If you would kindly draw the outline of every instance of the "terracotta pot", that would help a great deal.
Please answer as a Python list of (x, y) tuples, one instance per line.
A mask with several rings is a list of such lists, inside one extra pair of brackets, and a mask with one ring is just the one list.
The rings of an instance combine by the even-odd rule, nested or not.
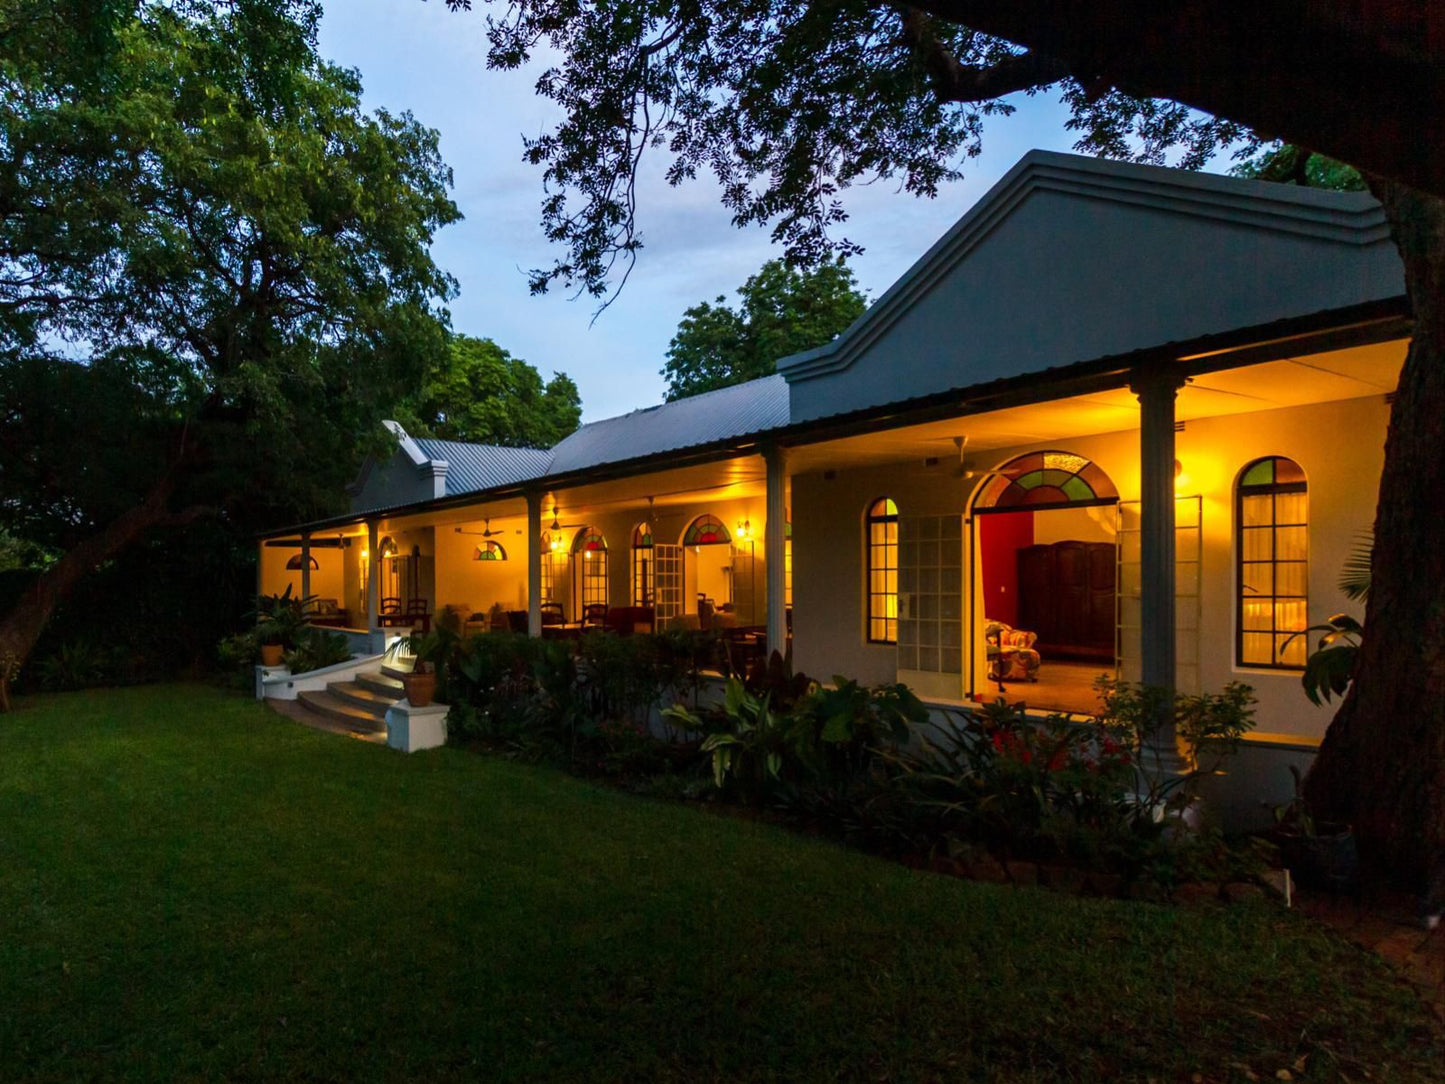
[(414, 707), (425, 707), (432, 703), (435, 693), (437, 678), (433, 671), (420, 674), (407, 674), (403, 680), (407, 695), (407, 701)]
[(264, 644), (260, 649), (262, 665), (269, 667), (279, 666), (282, 662), (284, 649), (282, 644)]

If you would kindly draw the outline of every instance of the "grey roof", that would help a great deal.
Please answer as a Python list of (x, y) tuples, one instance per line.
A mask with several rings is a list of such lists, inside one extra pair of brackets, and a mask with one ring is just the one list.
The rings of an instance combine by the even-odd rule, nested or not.
[(790, 416), (788, 384), (781, 375), (770, 376), (585, 425), (552, 449), (552, 460), (548, 473), (556, 475), (747, 436), (788, 425)]
[(414, 441), (428, 459), (445, 461), (448, 465), (445, 481), (446, 496), (454, 496), (504, 486), (538, 477), (547, 473), (552, 454), (548, 449), (509, 447), (416, 437)]

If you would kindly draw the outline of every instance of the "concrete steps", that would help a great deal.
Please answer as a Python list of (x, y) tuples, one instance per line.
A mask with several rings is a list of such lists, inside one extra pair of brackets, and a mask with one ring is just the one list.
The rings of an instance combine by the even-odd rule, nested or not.
[(371, 710), (359, 706), (329, 691), (303, 691), (297, 694), (297, 700), (308, 710), (359, 733), (385, 733), (384, 707), (379, 715)]
[(384, 735), (386, 731), (385, 714), (390, 707), (406, 696), (402, 678), (410, 673), (414, 662), (412, 658), (393, 655), (376, 668), (358, 673), (350, 680), (329, 682), (324, 691), (302, 691), (297, 694), (297, 702), (309, 711), (358, 734), (371, 735)]

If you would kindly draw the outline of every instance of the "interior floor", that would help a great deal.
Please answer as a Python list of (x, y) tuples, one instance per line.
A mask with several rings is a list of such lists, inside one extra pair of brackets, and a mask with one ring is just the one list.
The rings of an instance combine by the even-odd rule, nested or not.
[(1112, 674), (1113, 668), (1096, 662), (1091, 663), (1059, 660), (1051, 661), (1045, 657), (1038, 672), (1036, 681), (1006, 681), (1004, 697), (1011, 703), (1023, 701), (1029, 708), (1050, 711), (1060, 711), (1088, 715), (1096, 715), (1099, 705), (1098, 694), (1093, 685), (1100, 675)]

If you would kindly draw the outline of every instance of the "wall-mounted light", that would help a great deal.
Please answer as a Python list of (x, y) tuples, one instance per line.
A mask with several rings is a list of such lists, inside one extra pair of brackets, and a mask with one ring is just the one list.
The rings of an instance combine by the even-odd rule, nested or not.
[(750, 520), (746, 519), (737, 522), (736, 537), (740, 540), (745, 541), (750, 540), (753, 536)]
[(1190, 479), (1188, 474), (1185, 473), (1181, 461), (1175, 458), (1174, 465), (1174, 487), (1177, 491), (1182, 489), (1189, 484)]

